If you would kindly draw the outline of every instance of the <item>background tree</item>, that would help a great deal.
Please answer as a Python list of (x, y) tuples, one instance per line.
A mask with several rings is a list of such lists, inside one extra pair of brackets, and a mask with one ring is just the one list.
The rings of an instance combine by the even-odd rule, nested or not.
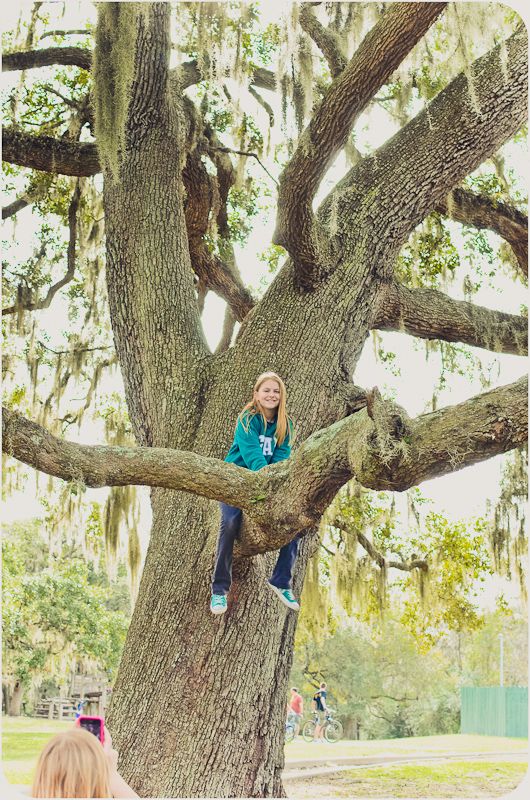
[(385, 493), (372, 492), (348, 485), (340, 490), (323, 517), (320, 550), (315, 551), (305, 582), (298, 641), (317, 639), (334, 627), (336, 615), (356, 616), (366, 622), (377, 621), (391, 606), (397, 614), (396, 594), (399, 596), (399, 619), (424, 646), (432, 645), (448, 630), (471, 630), (479, 624), (478, 594), (482, 583), (493, 572), (492, 565), (495, 555), (489, 544), (488, 532), (491, 527), (484, 518), (453, 522), (428, 508), (431, 504), (418, 489), (408, 493), (408, 512), (405, 516), (397, 511), (394, 497)]
[(305, 648), (296, 648), (292, 680), (301, 686), (307, 701), (311, 696), (316, 681), (326, 680), (328, 686), (329, 704), (338, 714), (350, 739), (390, 738), (458, 732), (458, 684), (450, 670), (450, 663), (435, 648), (427, 653), (422, 652), (414, 638), (397, 620), (387, 618), (379, 627), (356, 624), (343, 627), (319, 644), (311, 643)]
[(298, 631), (290, 683), (300, 687), (307, 704), (321, 680), (328, 683), (329, 704), (339, 715), (348, 737), (362, 739), (459, 733), (461, 686), (494, 686), (499, 684), (499, 631), (504, 632), (505, 685), (526, 685), (527, 665), (527, 620), (515, 603), (513, 609), (505, 603), (493, 611), (479, 612), (473, 629), (464, 629), (457, 619), (454, 627), (446, 625), (427, 646), (423, 637), (419, 639), (402, 623), (399, 597), (397, 593), (385, 617), (366, 623), (358, 619), (336, 620), (336, 627), (319, 640), (302, 640)]
[[(351, 383), (369, 331), (396, 330), (425, 339), (460, 343), (499, 353), (526, 353), (526, 319), (453, 298), (431, 285), (415, 286), (400, 267), (399, 254), (432, 211), (501, 234), (512, 249), (511, 270), (524, 271), (526, 220), (515, 202), (494, 203), (462, 182), (510, 138), (519, 135), (526, 119), (526, 37), (517, 15), (501, 10), (487, 17), (478, 5), (464, 13), (454, 4), (346, 4), (289, 6), (287, 23), (262, 29), (254, 5), (105, 3), (99, 6), (94, 48), (35, 46), (42, 8), (36, 3), (23, 44), (4, 57), (4, 70), (71, 64), (79, 68), (67, 93), (54, 85), (40, 89), (63, 103), (39, 101), (40, 119), (25, 118), (23, 85), (8, 98), (13, 125), (4, 128), (4, 159), (19, 166), (70, 177), (65, 271), (55, 282), (41, 273), (54, 247), (50, 232), (42, 243), (42, 262), (32, 259), (9, 282), (13, 298), (4, 315), (20, 325), (35, 311), (44, 311), (76, 274), (86, 306), (81, 329), (98, 335), (94, 346), (73, 339), (50, 393), (59, 396), (73, 374), (84, 375), (87, 401), (106, 359), (99, 348), (108, 345), (97, 322), (102, 270), (87, 245), (101, 234), (102, 209), (94, 195), (83, 217), (84, 192), (97, 194), (98, 183), (86, 179), (102, 171), (106, 251), (105, 272), (110, 320), (136, 447), (80, 445), (57, 437), (59, 424), (31, 422), (13, 408), (4, 410), (4, 451), (38, 470), (82, 486), (151, 485), (153, 525), (140, 588), (115, 687), (110, 720), (123, 761), (120, 768), (140, 794), (159, 796), (278, 796), (281, 792), (284, 699), (296, 621), (265, 596), (264, 583), (273, 549), (304, 532), (295, 590), (300, 591), (308, 559), (318, 542), (318, 521), (340, 487), (353, 477), (366, 488), (397, 491), (521, 446), (526, 436), (526, 390), (523, 380), (411, 420), (399, 406)], [(286, 127), (293, 119), (296, 131), (275, 152), (281, 165), (272, 264), (283, 248), (288, 257), (258, 302), (238, 276), (233, 246), (256, 202), (245, 181), (245, 162), (232, 163), (230, 149), (248, 161), (266, 138), (226, 85), (227, 71), (271, 118), (274, 110), (261, 93), (280, 91)], [(300, 446), (291, 461), (253, 474), (219, 462), (230, 442), (234, 421), (257, 374), (272, 367), (286, 378)], [(206, 612), (217, 523), (216, 499), (242, 507), (245, 517), (228, 614), (219, 622)], [(401, 128), (374, 153), (358, 154), (350, 134), (372, 100), (390, 108)], [(216, 291), (229, 307), (219, 350), (211, 353), (200, 325), (205, 292)], [(354, 161), (314, 213), (315, 195), (334, 158), (345, 149)], [(8, 210), (56, 194), (56, 184), (30, 187)], [(478, 54), (470, 46), (469, 21), (485, 23)], [(176, 20), (176, 49), (185, 60), (170, 69), (172, 13)], [(219, 137), (229, 124), (240, 145), (229, 147)], [(444, 42), (440, 61), (431, 55), (432, 34)], [(98, 361), (87, 368), (80, 352), (92, 347)], [(38, 363), (35, 340), (29, 331), (28, 362)], [(74, 94), (91, 73), (90, 96)], [(76, 249), (82, 239), (83, 267), (76, 273)], [(414, 49), (428, 60), (425, 72), (414, 57)], [(443, 63), (454, 47), (459, 58)]]
[(39, 523), (29, 526), (17, 525), (5, 530), (2, 545), (3, 581), (2, 646), (3, 676), (7, 714), (19, 716), (24, 693), (31, 704), (32, 698), (27, 692), (46, 681), (60, 687), (65, 695), (69, 691), (72, 677), (78, 671), (106, 673), (109, 681), (114, 679), (123, 646), (130, 613), (121, 601), (115, 606), (119, 596), (109, 585), (104, 573), (89, 567), (84, 559), (70, 547), (64, 547), (59, 554), (51, 557), (41, 533)]

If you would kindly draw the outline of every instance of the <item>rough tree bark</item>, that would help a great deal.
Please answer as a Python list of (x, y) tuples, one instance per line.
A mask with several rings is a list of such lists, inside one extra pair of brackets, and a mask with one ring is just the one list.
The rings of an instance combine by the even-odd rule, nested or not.
[(15, 680), (11, 692), (8, 687), (6, 694), (7, 714), (10, 716), (20, 716), (22, 711), (22, 704), (24, 689), (23, 681)]
[[(230, 499), (265, 488), (265, 498), (249, 506), (238, 555), (259, 553), (236, 561), (227, 615), (214, 619), (207, 609), (218, 521), (217, 505), (205, 497), (177, 491), (153, 473), (152, 484), (153, 526), (138, 597), (113, 695), (109, 721), (122, 758), (120, 769), (140, 795), (164, 797), (282, 796), (284, 697), (292, 658), (296, 616), (285, 610), (264, 586), (275, 556), (270, 550), (304, 531), (293, 589), (300, 594), (308, 558), (316, 544), (318, 519), (336, 489), (354, 475), (366, 485), (398, 489), (520, 445), (525, 435), (524, 388), (518, 383), (444, 417), (442, 412), (412, 421), (371, 393), (366, 410), (349, 416), (358, 403), (350, 380), (371, 328), (399, 328), (421, 336), (464, 341), (504, 352), (523, 352), (525, 345), (522, 320), (482, 309), (477, 313), (436, 293), (416, 295), (393, 284), (393, 263), (406, 236), (476, 166), (516, 131), (525, 120), (525, 44), (522, 32), (511, 38), (502, 63), (497, 51), (482, 58), (475, 72), (479, 112), (472, 106), (465, 77), (460, 76), (375, 156), (353, 168), (313, 218), (310, 204), (326, 166), (343, 144), (355, 118), (441, 11), (444, 4), (395, 4), (348, 65), (336, 64), (335, 79), (281, 182), (277, 235), (292, 256), (256, 307), (234, 281), (225, 295), (244, 324), (233, 347), (212, 356), (203, 338), (193, 276), (203, 255), (191, 232), (192, 215), (183, 195), (183, 171), (193, 146), (186, 106), (169, 76), (169, 4), (154, 3), (136, 19), (135, 68), (118, 177), (104, 167), (108, 290), (112, 325), (137, 445), (169, 451), (192, 451), (202, 459), (187, 464), (208, 471), (208, 458), (221, 459), (228, 449), (236, 417), (257, 374), (271, 368), (285, 377), (300, 444), (299, 457), (257, 476), (237, 477), (238, 468), (221, 468), (219, 496)], [(24, 424), (7, 416), (6, 449), (40, 469), (52, 470), (43, 459), (56, 445), (37, 429), (23, 442)], [(92, 144), (54, 148), (55, 168), (74, 175), (93, 174), (105, 160)], [(46, 144), (9, 131), (7, 159), (45, 169)], [(477, 430), (456, 453), (453, 440), (458, 430), (469, 432), (476, 421)], [(195, 64), (181, 71), (182, 86), (197, 79)], [(132, 456), (124, 450), (116, 454), (116, 470)], [(349, 444), (348, 436), (358, 444), (362, 428), (366, 449)], [(55, 474), (73, 478), (72, 464)], [(307, 176), (301, 207), (297, 189)], [(81, 469), (77, 479), (88, 481), (88, 469)], [(433, 472), (424, 473), (427, 451)], [(430, 430), (438, 445), (428, 450)], [(339, 234), (329, 233), (331, 215)], [(27, 64), (20, 56), (9, 65)]]

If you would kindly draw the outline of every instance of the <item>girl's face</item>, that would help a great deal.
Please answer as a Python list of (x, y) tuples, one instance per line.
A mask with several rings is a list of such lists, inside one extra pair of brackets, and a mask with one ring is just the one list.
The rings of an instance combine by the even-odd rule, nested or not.
[(274, 379), (266, 379), (255, 392), (255, 399), (263, 409), (267, 417), (267, 411), (272, 416), (274, 415), (274, 411), (278, 408), (280, 401), (280, 397), (281, 393), (280, 386)]

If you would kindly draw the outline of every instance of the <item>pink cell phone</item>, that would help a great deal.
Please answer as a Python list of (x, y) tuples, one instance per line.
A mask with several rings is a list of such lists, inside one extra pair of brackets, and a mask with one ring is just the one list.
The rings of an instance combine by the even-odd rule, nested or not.
[(99, 716), (80, 715), (75, 722), (76, 725), (88, 731), (97, 737), (103, 745), (104, 739), (104, 718)]

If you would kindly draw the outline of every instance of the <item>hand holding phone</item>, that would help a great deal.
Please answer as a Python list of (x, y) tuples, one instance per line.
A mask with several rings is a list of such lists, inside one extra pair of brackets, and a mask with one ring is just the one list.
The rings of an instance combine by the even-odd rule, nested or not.
[(84, 729), (96, 736), (102, 744), (104, 744), (105, 738), (105, 726), (103, 717), (97, 716), (80, 715), (75, 721), (75, 725)]

